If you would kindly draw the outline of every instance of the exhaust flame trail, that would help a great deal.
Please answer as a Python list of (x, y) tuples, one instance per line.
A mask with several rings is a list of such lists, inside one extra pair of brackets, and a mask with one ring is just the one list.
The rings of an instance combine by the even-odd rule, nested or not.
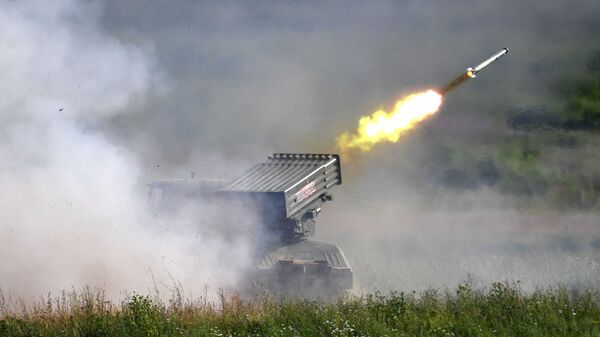
[(364, 152), (368, 151), (376, 144), (383, 141), (397, 142), (402, 135), (430, 116), (437, 112), (442, 102), (442, 96), (468, 80), (475, 77), (480, 71), (508, 53), (508, 48), (504, 48), (497, 53), (476, 66), (467, 68), (466, 72), (462, 73), (447, 84), (438, 92), (430, 90), (409, 95), (397, 101), (391, 111), (377, 110), (370, 116), (363, 116), (359, 121), (359, 125), (355, 134), (345, 133), (336, 138), (337, 146), (343, 154), (352, 149), (359, 149)]
[(382, 109), (375, 111), (371, 116), (364, 116), (360, 118), (358, 128), (355, 134), (344, 133), (336, 139), (337, 147), (344, 153), (351, 149), (359, 149), (364, 152), (368, 151), (376, 144), (383, 141), (397, 142), (401, 136), (409, 130), (415, 127), (419, 123), (437, 112), (442, 102), (442, 95), (432, 89), (427, 91), (411, 94), (397, 101), (394, 105), (393, 109), (389, 112)]

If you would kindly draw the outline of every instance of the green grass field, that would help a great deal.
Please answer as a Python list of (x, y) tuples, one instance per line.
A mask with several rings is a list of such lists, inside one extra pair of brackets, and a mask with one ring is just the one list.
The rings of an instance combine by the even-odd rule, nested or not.
[(516, 286), (503, 283), (496, 283), (484, 290), (474, 290), (468, 285), (463, 285), (452, 291), (431, 290), (420, 293), (403, 293), (377, 294), (348, 298), (329, 304), (298, 300), (274, 301), (267, 298), (257, 301), (244, 301), (236, 297), (222, 296), (218, 303), (203, 301), (188, 302), (177, 295), (168, 301), (159, 301), (146, 296), (135, 295), (118, 305), (105, 301), (101, 292), (86, 291), (79, 294), (67, 294), (31, 308), (10, 309), (5, 301), (1, 302), (0, 336), (242, 336), (545, 336), (600, 336), (600, 292), (561, 288), (540, 290), (525, 294)]

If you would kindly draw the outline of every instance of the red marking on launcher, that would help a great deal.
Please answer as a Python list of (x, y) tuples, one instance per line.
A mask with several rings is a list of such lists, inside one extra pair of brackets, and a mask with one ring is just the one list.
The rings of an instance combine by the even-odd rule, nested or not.
[(315, 181), (312, 181), (312, 182), (305, 186), (301, 189), (295, 194), (296, 202), (300, 202), (308, 197), (315, 192), (316, 192)]

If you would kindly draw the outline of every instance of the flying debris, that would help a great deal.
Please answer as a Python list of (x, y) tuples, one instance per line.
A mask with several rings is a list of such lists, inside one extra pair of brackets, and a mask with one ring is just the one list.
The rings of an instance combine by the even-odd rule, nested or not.
[(461, 74), (444, 86), (440, 91), (441, 94), (445, 94), (458, 86), (467, 80), (476, 77), (476, 74), (480, 72), (484, 68), (498, 59), (502, 56), (508, 53), (509, 49), (504, 47), (503, 49), (491, 57), (474, 67), (467, 68), (465, 72)]

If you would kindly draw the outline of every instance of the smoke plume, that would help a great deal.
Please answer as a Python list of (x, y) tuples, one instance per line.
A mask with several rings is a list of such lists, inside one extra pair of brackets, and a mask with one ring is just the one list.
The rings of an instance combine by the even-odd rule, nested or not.
[[(0, 56), (0, 116), (3, 126), (0, 130), (0, 185), (2, 189), (0, 200), (0, 288), (5, 294), (30, 299), (42, 294), (83, 286), (102, 287), (111, 297), (123, 291), (163, 291), (177, 285), (188, 291), (197, 291), (206, 286), (223, 287), (236, 285), (238, 266), (248, 265), (244, 258), (250, 250), (243, 235), (227, 243), (219, 233), (209, 232), (210, 225), (190, 216), (173, 219), (155, 218), (147, 206), (145, 181), (136, 154), (107, 138), (101, 127), (108, 119), (127, 114), (135, 103), (165, 89), (154, 84), (165, 79), (151, 54), (134, 45), (114, 38), (98, 24), (104, 8), (99, 4), (65, 0), (60, 1), (0, 2), (0, 43), (4, 52)], [(176, 233), (168, 232), (168, 225), (175, 220), (179, 225)]]

